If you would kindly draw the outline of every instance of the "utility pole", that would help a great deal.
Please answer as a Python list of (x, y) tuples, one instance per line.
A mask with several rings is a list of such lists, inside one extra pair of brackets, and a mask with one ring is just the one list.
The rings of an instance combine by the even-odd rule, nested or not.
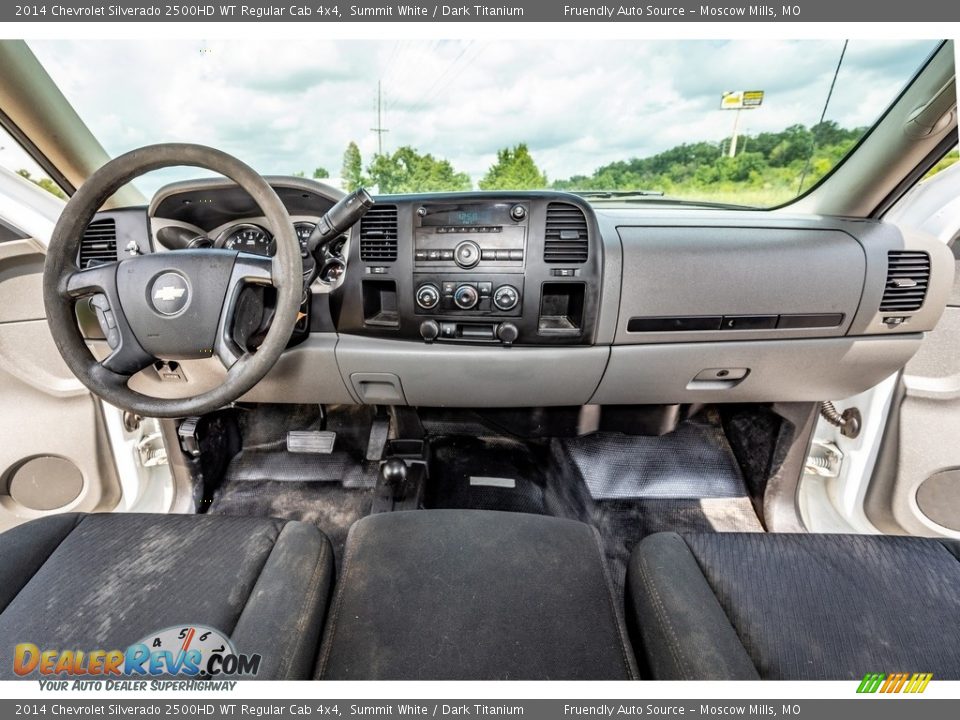
[(377, 127), (370, 129), (378, 135), (378, 154), (382, 156), (383, 152), (382, 142), (384, 133), (389, 132), (390, 131), (382, 126), (382, 102), (381, 81), (378, 79), (377, 92)]
[(738, 108), (735, 112), (732, 134), (728, 153), (728, 157), (733, 158), (735, 157), (737, 150), (740, 116), (742, 109)]

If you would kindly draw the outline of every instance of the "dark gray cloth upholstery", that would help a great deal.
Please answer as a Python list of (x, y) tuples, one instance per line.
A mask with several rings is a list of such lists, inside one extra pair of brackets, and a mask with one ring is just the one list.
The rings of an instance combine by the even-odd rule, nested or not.
[(471, 510), (433, 510), (379, 514), (359, 520), (350, 531), (342, 574), (327, 623), (316, 676), (329, 679), (624, 679), (636, 677), (634, 662), (602, 558), (596, 531), (583, 523), (535, 515)]
[(681, 536), (666, 532), (645, 538), (635, 550), (628, 570), (628, 601), (635, 641), (653, 677), (660, 679), (840, 679), (860, 680), (866, 672), (930, 672), (939, 679), (960, 679), (960, 565), (956, 544), (932, 539), (884, 536), (758, 534), (720, 533)]
[(646, 649), (647, 672), (657, 679), (758, 679), (757, 671), (684, 540), (675, 533), (664, 532), (648, 536), (641, 542), (631, 558), (627, 573), (628, 604), (633, 610), (628, 619), (635, 647)]
[(214, 627), (231, 637), (238, 651), (263, 656), (257, 678), (292, 679), (310, 677), (333, 578), (332, 552), (328, 540), (312, 525), (273, 519), (198, 515), (66, 514), (29, 522), (0, 534), (0, 678), (11, 678), (14, 644), (28, 641), (42, 648), (79, 649), (122, 649), (153, 632), (181, 624), (199, 624)]

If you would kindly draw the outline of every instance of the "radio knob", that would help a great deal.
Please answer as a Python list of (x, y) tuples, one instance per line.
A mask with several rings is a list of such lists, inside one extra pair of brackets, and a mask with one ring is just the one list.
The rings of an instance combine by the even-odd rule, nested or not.
[(475, 307), (479, 299), (479, 295), (477, 289), (469, 285), (460, 285), (456, 290), (453, 298), (455, 303), (460, 309), (469, 310)]
[(504, 285), (497, 288), (493, 296), (494, 305), (501, 311), (508, 311), (513, 309), (519, 303), (519, 292), (512, 286)]
[(498, 339), (505, 345), (510, 346), (517, 340), (519, 333), (518, 328), (513, 323), (507, 322), (499, 325), (496, 332)]
[(439, 304), (441, 297), (439, 289), (434, 285), (429, 283), (420, 286), (417, 291), (415, 298), (419, 307), (428, 310), (435, 308)]
[(510, 216), (516, 221), (520, 221), (525, 218), (527, 213), (526, 208), (522, 205), (517, 204), (513, 206), (510, 211)]
[(435, 320), (424, 320), (420, 326), (420, 333), (422, 338), (427, 342), (431, 342), (439, 336), (440, 332), (440, 326)]
[(470, 268), (478, 264), (481, 258), (481, 252), (479, 247), (474, 241), (464, 241), (457, 245), (454, 251), (454, 259), (459, 266), (465, 268)]

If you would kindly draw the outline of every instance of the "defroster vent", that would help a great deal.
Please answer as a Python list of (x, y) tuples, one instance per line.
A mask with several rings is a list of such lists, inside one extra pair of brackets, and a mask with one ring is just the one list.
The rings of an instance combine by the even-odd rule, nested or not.
[(927, 252), (899, 250), (888, 252), (888, 268), (885, 288), (880, 307), (880, 312), (909, 312), (918, 310), (923, 304), (929, 283), (931, 270), (930, 258)]
[(392, 262), (397, 259), (398, 247), (398, 215), (397, 206), (376, 204), (361, 218), (360, 229), (360, 258), (366, 262)]
[(111, 218), (92, 221), (87, 227), (82, 238), (79, 256), (79, 265), (81, 269), (100, 264), (117, 261), (117, 237), (115, 220)]
[(544, 262), (551, 263), (580, 264), (587, 261), (589, 252), (588, 230), (587, 221), (582, 210), (575, 205), (564, 203), (550, 203), (547, 208), (545, 231)]

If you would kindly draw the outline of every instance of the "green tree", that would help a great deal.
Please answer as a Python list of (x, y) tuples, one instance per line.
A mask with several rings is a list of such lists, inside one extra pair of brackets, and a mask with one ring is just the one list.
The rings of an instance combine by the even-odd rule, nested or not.
[(497, 156), (497, 161), (479, 182), (479, 188), (486, 190), (515, 190), (540, 189), (547, 186), (547, 177), (537, 166), (532, 157), (526, 144), (522, 143), (512, 148), (505, 148), (498, 151)]
[(362, 174), (362, 160), (359, 148), (355, 142), (351, 141), (344, 152), (341, 176), (348, 192), (351, 192), (364, 184)]
[(368, 169), (369, 180), (378, 187), (379, 192), (386, 193), (456, 191), (469, 190), (472, 185), (469, 177), (466, 173), (456, 172), (448, 160), (436, 158), (430, 154), (421, 155), (412, 147), (404, 146), (399, 148), (392, 154), (376, 155)]
[(330, 175), (327, 169), (321, 166), (315, 169), (312, 176), (315, 179), (326, 179), (330, 177)]
[(47, 177), (39, 178), (33, 178), (28, 170), (24, 169), (19, 169), (16, 173), (27, 179), (43, 189), (61, 199), (67, 199), (66, 195), (54, 181)]

